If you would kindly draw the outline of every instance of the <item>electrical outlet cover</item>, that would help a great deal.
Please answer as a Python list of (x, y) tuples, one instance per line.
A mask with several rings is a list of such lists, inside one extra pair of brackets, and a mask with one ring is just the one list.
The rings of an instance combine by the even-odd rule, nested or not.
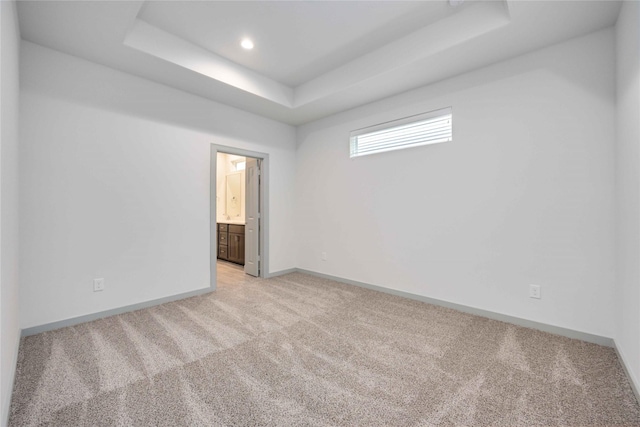
[(529, 297), (532, 298), (540, 299), (541, 297), (541, 290), (540, 285), (530, 285), (529, 293)]

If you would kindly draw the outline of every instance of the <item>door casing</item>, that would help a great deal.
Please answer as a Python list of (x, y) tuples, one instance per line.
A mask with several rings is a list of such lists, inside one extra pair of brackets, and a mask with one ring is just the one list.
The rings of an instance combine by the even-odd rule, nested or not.
[(210, 286), (213, 291), (217, 288), (217, 228), (216, 207), (217, 187), (216, 183), (217, 179), (217, 155), (219, 152), (229, 154), (256, 158), (261, 160), (260, 201), (260, 211), (261, 215), (259, 233), (260, 274), (259, 277), (268, 277), (269, 259), (268, 246), (269, 238), (269, 157), (268, 153), (257, 152), (223, 145), (211, 144), (210, 153)]

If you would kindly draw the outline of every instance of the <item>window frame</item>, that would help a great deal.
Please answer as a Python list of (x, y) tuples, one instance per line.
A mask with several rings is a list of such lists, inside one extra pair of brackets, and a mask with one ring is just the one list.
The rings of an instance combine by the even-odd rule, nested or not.
[[(452, 106), (414, 115), (369, 126), (351, 131), (349, 139), (350, 158), (352, 159), (369, 155), (410, 148), (453, 141), (453, 110)], [(370, 134), (385, 130), (389, 130), (409, 124), (425, 121), (438, 117), (445, 117), (449, 115), (450, 125), (450, 133), (449, 138), (430, 141), (425, 141), (413, 144), (406, 144), (395, 146), (390, 146), (385, 148), (359, 153), (357, 151), (357, 138), (361, 136)]]

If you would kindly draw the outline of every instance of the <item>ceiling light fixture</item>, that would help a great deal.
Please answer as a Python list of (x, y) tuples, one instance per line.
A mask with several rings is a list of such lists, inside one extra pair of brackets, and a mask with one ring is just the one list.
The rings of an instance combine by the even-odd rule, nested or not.
[(452, 7), (457, 7), (464, 3), (464, 0), (449, 0), (449, 5)]
[(249, 50), (253, 49), (254, 45), (254, 44), (250, 39), (246, 38), (241, 41), (241, 45), (244, 49)]

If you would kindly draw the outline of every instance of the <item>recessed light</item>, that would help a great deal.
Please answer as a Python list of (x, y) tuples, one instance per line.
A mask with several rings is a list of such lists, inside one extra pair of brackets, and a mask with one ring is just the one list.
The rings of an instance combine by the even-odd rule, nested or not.
[(249, 50), (253, 49), (254, 45), (254, 43), (249, 39), (246, 38), (241, 41), (241, 46), (245, 49)]

